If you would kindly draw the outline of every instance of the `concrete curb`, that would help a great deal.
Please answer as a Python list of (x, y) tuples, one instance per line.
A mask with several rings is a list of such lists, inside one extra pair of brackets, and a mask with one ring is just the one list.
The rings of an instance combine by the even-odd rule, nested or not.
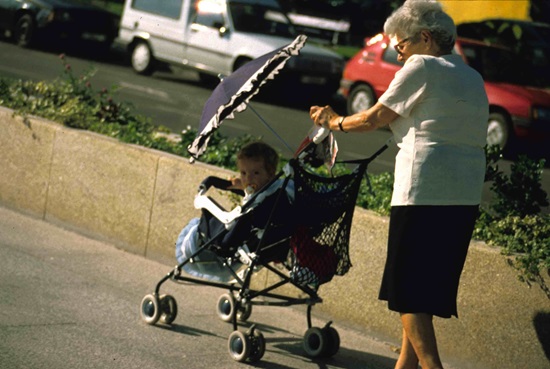
[[(200, 214), (192, 205), (198, 184), (208, 175), (228, 176), (229, 171), (199, 163), (190, 165), (186, 159), (120, 142), (94, 133), (72, 129), (41, 119), (16, 117), (11, 110), (0, 108), (0, 201), (2, 205), (39, 216), (47, 221), (57, 223), (95, 237), (109, 240), (125, 250), (171, 265), (175, 264), (173, 246), (179, 232), (189, 219)], [(460, 319), (436, 320), (436, 327), (443, 359), (453, 366), (466, 369), (509, 368), (543, 369), (550, 367), (550, 302), (537, 287), (529, 288), (517, 280), (516, 273), (496, 250), (481, 243), (473, 243), (463, 274), (459, 296)], [(352, 325), (380, 338), (399, 345), (401, 333), (397, 315), (388, 311), (384, 303), (376, 300), (385, 256), (388, 219), (358, 208), (355, 213), (350, 252), (354, 267), (345, 277), (337, 277), (319, 290), (324, 302), (314, 309), (330, 316), (339, 323)], [(221, 195), (215, 199), (230, 207), (229, 200)]]

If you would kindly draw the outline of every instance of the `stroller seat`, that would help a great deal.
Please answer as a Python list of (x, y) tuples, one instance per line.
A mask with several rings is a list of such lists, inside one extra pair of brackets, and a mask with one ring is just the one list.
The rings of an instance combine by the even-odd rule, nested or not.
[(183, 270), (192, 276), (220, 282), (235, 282), (238, 272), (242, 270), (243, 265), (251, 265), (251, 258), (259, 258), (261, 262), (256, 265), (256, 270), (264, 263), (275, 261), (280, 262), (285, 260), (289, 251), (289, 239), (292, 231), (290, 222), (285, 222), (294, 196), (292, 182), (277, 178), (248, 199), (240, 206), (228, 211), (206, 193), (211, 186), (222, 189), (228, 186), (227, 181), (214, 177), (208, 177), (201, 185), (194, 202), (195, 207), (201, 210), (201, 217), (192, 220), (181, 232), (176, 243), (176, 257), (179, 263), (183, 263)]
[[(254, 362), (261, 359), (265, 351), (265, 339), (254, 323), (247, 332), (239, 331), (238, 321), (245, 321), (250, 317), (253, 305), (268, 306), (280, 306), (307, 305), (307, 329), (304, 335), (303, 347), (309, 357), (330, 357), (338, 352), (340, 341), (337, 331), (328, 323), (322, 328), (312, 326), (311, 310), (314, 305), (323, 301), (318, 294), (319, 286), (332, 280), (335, 275), (343, 276), (350, 268), (349, 243), (353, 215), (361, 181), (366, 173), (368, 164), (385, 149), (386, 145), (369, 158), (352, 162), (358, 165), (352, 173), (333, 177), (324, 177), (310, 171), (301, 160), (292, 159), (275, 179), (229, 212), (207, 194), (209, 187), (227, 189), (229, 181), (213, 177), (207, 178), (200, 186), (194, 203), (202, 215), (190, 222), (178, 237), (176, 255), (179, 264), (158, 283), (153, 293), (145, 296), (141, 304), (141, 317), (148, 324), (156, 324), (159, 320), (165, 324), (171, 324), (177, 316), (177, 305), (174, 296), (159, 293), (161, 285), (168, 280), (178, 283), (193, 283), (222, 288), (229, 292), (221, 295), (216, 306), (218, 318), (232, 323), (233, 330), (228, 339), (229, 353), (234, 360)], [(259, 283), (251, 283), (259, 270), (270, 274), (259, 279)], [(294, 288), (299, 294), (288, 293), (278, 288), (287, 285)]]

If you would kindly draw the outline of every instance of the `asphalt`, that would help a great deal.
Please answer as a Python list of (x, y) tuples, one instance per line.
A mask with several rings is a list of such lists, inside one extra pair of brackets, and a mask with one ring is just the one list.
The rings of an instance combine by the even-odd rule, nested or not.
[[(397, 355), (392, 344), (376, 339), (365, 332), (334, 322), (332, 326), (338, 331), (341, 342), (340, 351), (331, 359), (311, 359), (305, 356), (302, 346), (302, 339), (307, 326), (304, 307), (255, 307), (248, 322), (238, 328), (244, 332), (252, 323), (256, 324), (266, 338), (266, 352), (262, 360), (254, 364), (237, 363), (228, 355), (227, 338), (232, 331), (231, 325), (220, 320), (215, 313), (215, 305), (219, 296), (226, 292), (216, 288), (193, 285), (178, 285), (168, 281), (165, 292), (173, 294), (178, 303), (178, 315), (172, 325), (147, 325), (139, 318), (139, 306), (144, 295), (152, 292), (157, 283), (172, 267), (118, 249), (112, 244), (87, 237), (28, 215), (0, 207), (0, 368), (103, 368), (134, 368), (138, 367), (159, 368), (176, 367), (189, 369), (240, 368), (251, 366), (262, 368), (377, 369), (393, 369)], [(323, 326), (330, 317), (313, 316), (313, 326)]]

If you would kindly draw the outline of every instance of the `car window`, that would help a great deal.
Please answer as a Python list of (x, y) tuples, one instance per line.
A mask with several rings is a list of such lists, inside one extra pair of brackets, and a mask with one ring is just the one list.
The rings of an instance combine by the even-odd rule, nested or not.
[(542, 40), (543, 40), (547, 43), (550, 43), (550, 27), (544, 26), (533, 26), (533, 32), (537, 33), (539, 35), (539, 39)]
[(139, 10), (144, 11), (155, 14), (174, 19), (179, 19), (181, 15), (182, 4), (182, 0), (159, 0), (155, 1), (151, 0), (132, 0), (132, 8)]
[(489, 37), (492, 32), (485, 24), (479, 23), (465, 23), (457, 25), (457, 32), (459, 36), (467, 38), (478, 39), (482, 40), (487, 37)]
[(258, 4), (248, 3), (230, 2), (230, 12), (235, 30), (242, 32), (266, 34), (271, 35), (275, 35), (287, 37), (294, 37), (295, 33), (294, 29), (288, 18), (278, 9), (265, 6)]
[(486, 81), (493, 82), (507, 83), (525, 86), (547, 87), (550, 86), (547, 73), (542, 73), (542, 71), (534, 67), (514, 53), (506, 49), (484, 46), (485, 45), (462, 44), (462, 51), (467, 60), (468, 64), (479, 72)]
[(225, 22), (223, 14), (223, 4), (209, 1), (198, 1), (196, 4), (196, 11), (195, 18), (193, 23), (199, 24), (208, 27), (216, 28), (220, 28), (225, 25)]
[(515, 45), (516, 43), (524, 38), (524, 33), (523, 29), (520, 25), (516, 24), (508, 23), (502, 23), (496, 30), (502, 42), (506, 43), (509, 47)]

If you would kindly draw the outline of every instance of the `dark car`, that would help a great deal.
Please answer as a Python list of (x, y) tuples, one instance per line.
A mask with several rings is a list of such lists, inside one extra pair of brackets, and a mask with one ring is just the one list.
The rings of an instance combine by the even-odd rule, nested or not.
[[(481, 74), (484, 80), (490, 106), (490, 114), (488, 124), (488, 144), (513, 149), (519, 142), (540, 143), (547, 146), (550, 142), (550, 83), (544, 80), (528, 65), (514, 53), (505, 48), (488, 45), (479, 41), (458, 38), (454, 52), (463, 56), (464, 60)], [(403, 66), (397, 59), (397, 54), (386, 36), (378, 35), (366, 41), (366, 46), (347, 62), (343, 75), (340, 92), (347, 99), (347, 109), (349, 115), (370, 108), (387, 89), (396, 72)]]
[(529, 60), (536, 66), (550, 68), (550, 25), (545, 23), (524, 21), (511, 19), (487, 19), (482, 21), (461, 23), (457, 27), (457, 34), (462, 37), (479, 40), (494, 44), (499, 44), (507, 47)]
[(40, 43), (50, 45), (60, 43), (75, 45), (96, 45), (108, 50), (118, 31), (118, 17), (103, 9), (75, 0), (0, 0), (0, 29), (18, 45), (25, 47)]

